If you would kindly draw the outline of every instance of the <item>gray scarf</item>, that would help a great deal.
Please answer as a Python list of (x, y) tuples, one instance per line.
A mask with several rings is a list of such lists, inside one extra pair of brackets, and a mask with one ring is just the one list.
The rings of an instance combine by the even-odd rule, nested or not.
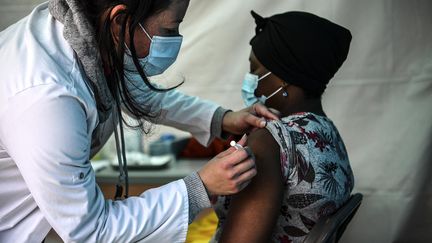
[[(79, 0), (49, 0), (49, 10), (52, 16), (64, 25), (63, 36), (75, 52), (80, 65), (80, 69), (84, 71), (87, 78), (87, 82), (92, 89), (95, 96), (98, 111), (99, 123), (92, 134), (90, 158), (103, 146), (114, 127), (120, 174), (118, 183), (116, 187), (116, 199), (121, 198), (123, 193), (123, 184), (126, 189), (125, 197), (128, 197), (128, 187), (127, 164), (124, 154), (120, 154), (119, 151), (125, 151), (123, 145), (125, 141), (121, 132), (122, 149), (119, 148), (120, 144), (116, 127), (116, 112), (112, 112), (114, 105), (113, 98), (109, 90), (104, 74), (101, 57), (95, 36), (95, 31), (86, 16), (85, 11)], [(113, 115), (112, 120), (115, 124), (108, 123), (110, 115)]]
[(63, 36), (75, 52), (77, 57), (81, 64), (81, 69), (84, 71), (90, 85), (95, 96), (98, 112), (99, 120), (100, 124), (107, 120), (112, 111), (113, 103), (113, 98), (109, 90), (104, 74), (101, 57), (95, 36), (95, 30), (85, 15), (85, 11), (79, 0), (49, 0), (49, 11), (53, 17), (64, 25), (64, 29)]

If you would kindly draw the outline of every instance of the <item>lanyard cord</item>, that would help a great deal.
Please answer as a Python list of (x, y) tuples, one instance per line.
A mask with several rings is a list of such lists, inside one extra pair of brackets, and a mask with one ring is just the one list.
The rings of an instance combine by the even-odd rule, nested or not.
[(125, 181), (125, 198), (128, 198), (129, 194), (129, 181), (127, 163), (126, 153), (124, 137), (123, 120), (120, 106), (116, 106), (118, 107), (119, 121), (120, 129), (121, 149), (123, 161)]
[(114, 126), (114, 131), (116, 147), (117, 158), (118, 162), (119, 170), (119, 174), (118, 181), (116, 185), (116, 189), (114, 199), (116, 200), (120, 200), (122, 196), (123, 192), (123, 182), (125, 181), (125, 177), (123, 167), (124, 169), (121, 157), (119, 141), (118, 135), (118, 131), (115, 122), (113, 122), (115, 127)]
[(115, 200), (119, 200), (122, 198), (123, 192), (123, 182), (125, 185), (125, 194), (124, 198), (128, 198), (129, 192), (129, 182), (127, 165), (127, 161), (125, 151), (124, 132), (123, 134), (122, 116), (120, 106), (117, 105), (118, 110), (117, 111), (119, 116), (120, 136), (120, 140), (119, 138), (118, 129), (113, 119), (114, 126), (114, 130), (116, 146), (117, 156), (119, 167), (119, 175), (117, 185), (116, 184)]

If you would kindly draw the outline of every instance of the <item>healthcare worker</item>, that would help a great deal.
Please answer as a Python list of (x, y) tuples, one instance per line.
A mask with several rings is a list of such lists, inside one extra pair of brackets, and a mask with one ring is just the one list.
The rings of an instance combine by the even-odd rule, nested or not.
[[(114, 131), (117, 138), (119, 163), (125, 166), (122, 126), (117, 132), (117, 127), (122, 119), (121, 110), (137, 120), (142, 129), (145, 120), (175, 127), (190, 132), (203, 144), (207, 144), (215, 137), (225, 133), (242, 134), (256, 127), (265, 127), (264, 118), (277, 119), (266, 107), (258, 104), (237, 112), (228, 111), (212, 103), (171, 90), (161, 90), (157, 84), (151, 84), (147, 77), (162, 73), (175, 61), (182, 41), (178, 29), (189, 4), (187, 0), (52, 0), (35, 8), (30, 15), (0, 33), (0, 242), (42, 242), (52, 226), (65, 242), (181, 242), (185, 240), (188, 225), (200, 210), (210, 206), (209, 196), (231, 194), (238, 192), (245, 187), (255, 174), (254, 161), (244, 149), (230, 149), (210, 160), (200, 171), (185, 178), (146, 192), (137, 197), (124, 197), (120, 200), (105, 200), (95, 181), (95, 175), (89, 160), (103, 145)], [(127, 171), (121, 171), (118, 196), (124, 195), (121, 189), (127, 178)], [(247, 141), (243, 137), (241, 145)]]

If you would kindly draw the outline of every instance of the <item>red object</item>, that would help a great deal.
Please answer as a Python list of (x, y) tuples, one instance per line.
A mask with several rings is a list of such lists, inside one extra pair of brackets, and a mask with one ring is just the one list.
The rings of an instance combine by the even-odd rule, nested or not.
[(180, 153), (179, 157), (182, 158), (211, 158), (224, 151), (230, 147), (230, 146), (229, 142), (233, 139), (231, 139), (224, 140), (216, 138), (208, 147), (206, 147), (200, 144), (195, 138), (191, 137), (188, 143), (182, 152)]

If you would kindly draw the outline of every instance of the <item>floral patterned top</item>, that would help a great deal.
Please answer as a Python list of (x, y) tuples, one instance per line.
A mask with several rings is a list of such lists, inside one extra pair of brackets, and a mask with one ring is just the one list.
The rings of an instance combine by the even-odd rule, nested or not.
[[(311, 113), (296, 113), (280, 120), (269, 122), (266, 127), (280, 146), (280, 157), (281, 169), (285, 186), (284, 196), (279, 216), (272, 235), (272, 242), (286, 243), (291, 242), (302, 242), (319, 218), (334, 213), (343, 203), (347, 201), (353, 188), (354, 180), (347, 153), (344, 143), (335, 126), (329, 118)], [(215, 211), (219, 219), (218, 227), (211, 242), (218, 242), (227, 214), (230, 203), (230, 196), (220, 196), (213, 201)]]

